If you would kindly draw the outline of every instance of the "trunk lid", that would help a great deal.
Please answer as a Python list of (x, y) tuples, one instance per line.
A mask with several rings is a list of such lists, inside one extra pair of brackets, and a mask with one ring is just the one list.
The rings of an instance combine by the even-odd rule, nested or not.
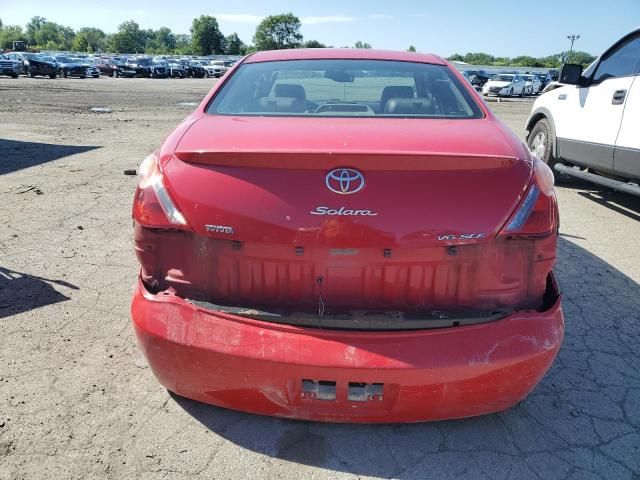
[[(424, 129), (425, 120), (272, 118), (205, 116), (191, 127), (177, 147), (174, 159), (164, 166), (170, 188), (180, 208), (196, 232), (209, 236), (233, 240), (352, 248), (362, 246), (397, 247), (402, 246), (420, 247), (440, 245), (444, 240), (467, 243), (489, 238), (499, 230), (513, 211), (531, 176), (529, 163), (518, 160), (498, 124), (487, 120), (432, 120)], [(361, 179), (356, 177), (349, 186), (348, 178), (360, 172), (364, 186), (354, 194), (340, 194), (330, 189), (357, 188)], [(231, 227), (233, 234), (227, 229), (207, 229), (206, 225)], [(326, 175), (337, 169), (328, 181)]]

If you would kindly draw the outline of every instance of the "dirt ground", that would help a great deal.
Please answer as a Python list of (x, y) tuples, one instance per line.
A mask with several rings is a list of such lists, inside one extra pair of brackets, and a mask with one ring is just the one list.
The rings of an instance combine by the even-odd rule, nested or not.
[[(531, 395), (515, 409), (479, 418), (426, 424), (378, 426), (317, 424), (246, 415), (172, 396), (156, 382), (139, 351), (130, 324), (128, 307), (137, 267), (132, 248), (130, 208), (136, 177), (122, 175), (144, 158), (211, 87), (212, 80), (42, 79), (0, 79), (0, 428), (0, 479), (145, 479), (398, 478), (404, 479), (495, 478), (640, 479), (640, 199), (571, 181), (558, 189), (562, 222), (557, 273), (564, 295), (567, 337), (555, 365)], [(531, 102), (490, 104), (497, 114), (520, 134)], [(92, 113), (91, 107), (108, 107), (110, 113)]]

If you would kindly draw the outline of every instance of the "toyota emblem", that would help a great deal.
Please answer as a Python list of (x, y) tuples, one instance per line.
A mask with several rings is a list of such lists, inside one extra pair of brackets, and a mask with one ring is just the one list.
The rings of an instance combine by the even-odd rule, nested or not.
[(363, 189), (365, 185), (364, 177), (358, 170), (347, 168), (339, 168), (331, 171), (326, 175), (325, 182), (328, 189), (337, 194), (351, 194), (356, 193)]

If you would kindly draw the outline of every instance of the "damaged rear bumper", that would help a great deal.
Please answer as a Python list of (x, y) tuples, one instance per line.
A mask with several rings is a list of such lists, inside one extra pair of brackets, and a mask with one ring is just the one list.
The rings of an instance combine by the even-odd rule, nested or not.
[(309, 420), (341, 422), (414, 422), (457, 418), (485, 414), (506, 409), (521, 401), (537, 384), (553, 362), (563, 339), (564, 325), (559, 292), (551, 277), (546, 311), (517, 312), (504, 318), (487, 323), (438, 329), (397, 332), (342, 331), (281, 325), (201, 308), (171, 294), (151, 294), (139, 280), (133, 299), (132, 318), (139, 343), (156, 377), (168, 389), (182, 396), (224, 407), (254, 413)]

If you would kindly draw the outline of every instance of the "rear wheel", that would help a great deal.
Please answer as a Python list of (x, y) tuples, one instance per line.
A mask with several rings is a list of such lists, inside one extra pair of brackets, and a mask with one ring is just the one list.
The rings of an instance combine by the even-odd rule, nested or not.
[(533, 154), (552, 168), (557, 161), (553, 155), (553, 146), (555, 138), (555, 134), (551, 125), (548, 119), (542, 118), (534, 125), (527, 138), (527, 145), (531, 153)]
[(16, 73), (12, 74), (11, 77), (15, 79), (18, 78), (19, 75)]
[(55, 79), (57, 76), (56, 72), (51, 74), (48, 76), (52, 79)]

